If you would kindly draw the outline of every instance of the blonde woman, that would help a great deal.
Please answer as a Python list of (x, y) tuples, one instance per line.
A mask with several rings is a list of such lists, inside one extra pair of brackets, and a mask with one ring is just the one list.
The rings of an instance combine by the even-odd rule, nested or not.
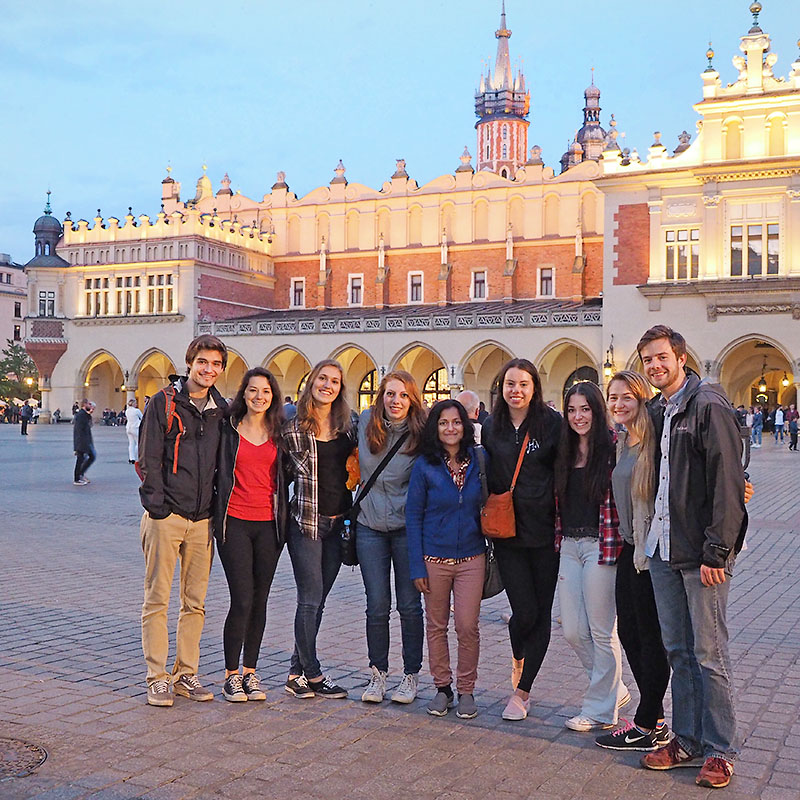
[(352, 496), (347, 487), (346, 460), (356, 446), (357, 432), (346, 400), (342, 366), (334, 360), (323, 360), (313, 367), (298, 402), (296, 416), (285, 425), (284, 440), (288, 454), (289, 480), (294, 482), (294, 494), (290, 502), (287, 542), (297, 588), (297, 608), (295, 618), (295, 646), (285, 690), (296, 697), (346, 698), (348, 692), (323, 674), (317, 655), (316, 642), (326, 599), (341, 568), (340, 542), (334, 531), (334, 518), (351, 508)]

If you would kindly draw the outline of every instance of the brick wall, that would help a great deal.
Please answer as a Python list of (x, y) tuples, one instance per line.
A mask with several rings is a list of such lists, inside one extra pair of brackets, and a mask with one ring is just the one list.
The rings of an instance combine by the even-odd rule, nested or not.
[(246, 316), (258, 313), (261, 308), (269, 309), (275, 307), (275, 294), (272, 288), (239, 281), (232, 280), (206, 273), (201, 273), (198, 278), (197, 294), (202, 298), (209, 298), (199, 300), (199, 321), (216, 321)]
[(650, 225), (648, 206), (645, 202), (636, 204), (621, 205), (614, 217), (616, 228), (614, 251), (614, 266), (616, 270), (613, 281), (615, 285), (636, 285), (646, 283), (649, 275)]

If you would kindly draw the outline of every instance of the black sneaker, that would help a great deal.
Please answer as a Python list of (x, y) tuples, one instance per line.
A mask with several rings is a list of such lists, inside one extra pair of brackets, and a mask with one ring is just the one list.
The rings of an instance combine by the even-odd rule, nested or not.
[(266, 700), (266, 694), (261, 687), (259, 676), (255, 673), (248, 673), (243, 676), (242, 687), (246, 695), (248, 700), (253, 700), (262, 701)]
[[(651, 752), (665, 745), (659, 743), (656, 731), (650, 732), (644, 732), (638, 729), (632, 722), (612, 732), (599, 736), (595, 741), (598, 746), (606, 749)], [(666, 725), (662, 723), (665, 729)]]
[(225, 679), (222, 692), (225, 699), (231, 702), (246, 702), (248, 697), (242, 686), (242, 676), (237, 673), (230, 676)]
[(322, 680), (318, 681), (309, 682), (309, 686), (317, 696), (333, 699), (343, 699), (348, 697), (347, 690), (336, 684), (326, 675)]
[(294, 678), (288, 678), (284, 688), (286, 692), (298, 698), (312, 698), (315, 696), (315, 692), (309, 685), (304, 675)]
[(671, 740), (673, 738), (673, 734), (665, 722), (660, 722), (653, 732), (657, 748), (665, 747)]

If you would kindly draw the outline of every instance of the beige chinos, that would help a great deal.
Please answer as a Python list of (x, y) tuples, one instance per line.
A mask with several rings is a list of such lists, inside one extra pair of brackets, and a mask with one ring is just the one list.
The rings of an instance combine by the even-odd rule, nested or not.
[(194, 522), (173, 513), (163, 520), (153, 519), (145, 510), (140, 525), (141, 540), (145, 561), (144, 600), (142, 611), (142, 645), (147, 667), (147, 686), (158, 680), (170, 680), (166, 668), (169, 645), (167, 614), (176, 561), (180, 558), (180, 607), (176, 637), (176, 658), (172, 673), (173, 681), (184, 675), (196, 675), (199, 670), (199, 644), (205, 617), (205, 599), (213, 554), (210, 518)]

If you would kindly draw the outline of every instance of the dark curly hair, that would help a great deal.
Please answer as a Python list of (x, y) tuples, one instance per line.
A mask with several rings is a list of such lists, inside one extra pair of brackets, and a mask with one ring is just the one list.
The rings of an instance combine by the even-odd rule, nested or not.
[(458, 460), (462, 462), (467, 459), (469, 448), (475, 446), (474, 431), (474, 426), (462, 404), (453, 399), (445, 399), (435, 403), (429, 412), (422, 434), (420, 450), (430, 463), (435, 463), (444, 458), (446, 452), (439, 438), (438, 424), (442, 412), (448, 409), (454, 408), (458, 411), (463, 427), (463, 436), (460, 443), (458, 455)]

